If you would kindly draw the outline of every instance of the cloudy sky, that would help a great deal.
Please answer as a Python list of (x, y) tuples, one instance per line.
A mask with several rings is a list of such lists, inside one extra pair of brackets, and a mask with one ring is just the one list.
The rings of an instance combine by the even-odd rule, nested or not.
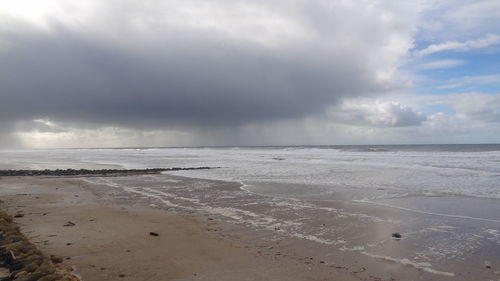
[(443, 143), (500, 143), (500, 0), (411, 0), (407, 1), (371, 0), (253, 0), (144, 0), (75, 1), (61, 0), (0, 0), (0, 147), (77, 147), (322, 144)]

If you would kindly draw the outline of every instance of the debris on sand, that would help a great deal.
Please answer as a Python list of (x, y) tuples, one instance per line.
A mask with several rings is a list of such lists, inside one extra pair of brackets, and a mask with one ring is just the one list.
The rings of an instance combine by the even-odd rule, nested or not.
[(56, 256), (52, 255), (50, 255), (50, 260), (55, 264), (61, 263), (63, 262), (63, 258), (61, 257)]
[(402, 237), (402, 235), (398, 232), (394, 232), (396, 233), (392, 233), (392, 237), (397, 239), (401, 239)]
[(159, 236), (159, 234), (155, 232), (150, 232), (149, 235), (152, 236)]
[(62, 226), (75, 226), (76, 224), (70, 221), (67, 222), (67, 223)]

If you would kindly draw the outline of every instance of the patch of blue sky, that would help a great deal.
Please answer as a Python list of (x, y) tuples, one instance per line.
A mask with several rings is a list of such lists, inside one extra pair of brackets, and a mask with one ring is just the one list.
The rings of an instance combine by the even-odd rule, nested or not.
[[(500, 93), (500, 48), (496, 47), (482, 50), (474, 50), (463, 52), (451, 50), (436, 53), (414, 60), (404, 67), (421, 77), (415, 85), (414, 91), (420, 92), (438, 94), (442, 93), (471, 92), (494, 93)], [(440, 68), (438, 62), (451, 62), (448, 64), (444, 64)]]
[(421, 112), (427, 116), (438, 113), (438, 112), (448, 114), (446, 115), (451, 115), (455, 113), (455, 112), (452, 107), (442, 104), (436, 104), (434, 105), (428, 105), (420, 110), (420, 112)]

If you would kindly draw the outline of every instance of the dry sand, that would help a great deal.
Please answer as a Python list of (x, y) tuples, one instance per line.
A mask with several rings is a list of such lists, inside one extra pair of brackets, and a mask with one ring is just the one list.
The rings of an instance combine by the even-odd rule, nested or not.
[[(104, 280), (282, 280), (360, 280), (357, 276), (333, 265), (315, 260), (304, 262), (304, 258), (288, 257), (267, 246), (250, 245), (246, 242), (235, 239), (213, 230), (225, 229), (220, 222), (209, 220), (201, 214), (181, 213), (127, 205), (114, 205), (102, 200), (83, 186), (81, 179), (30, 177), (0, 177), (0, 194), (2, 201), (0, 208), (13, 215), (21, 212), (25, 217), (16, 218), (23, 232), (47, 255), (55, 255), (65, 257), (64, 263), (74, 267), (74, 272), (85, 281)], [(151, 236), (149, 232), (156, 232), (160, 236)], [(73, 226), (64, 226), (73, 223)], [(375, 278), (369, 280), (381, 280)]]

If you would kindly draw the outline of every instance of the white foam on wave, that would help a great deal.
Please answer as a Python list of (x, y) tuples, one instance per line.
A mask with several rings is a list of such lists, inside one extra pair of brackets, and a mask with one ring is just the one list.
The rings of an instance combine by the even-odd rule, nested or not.
[(455, 275), (455, 274), (450, 272), (440, 271), (431, 268), (432, 264), (425, 262), (415, 262), (410, 260), (406, 258), (396, 258), (388, 256), (378, 255), (372, 253), (366, 252), (362, 252), (362, 254), (378, 259), (386, 260), (404, 265), (408, 265), (413, 267), (419, 269), (423, 270), (429, 273), (445, 276), (452, 277), (456, 276)]
[(445, 225), (440, 225), (438, 226), (433, 226), (426, 228), (422, 229), (423, 232), (430, 231), (434, 232), (449, 233), (455, 233), (454, 229), (456, 229), (456, 227)]
[(482, 233), (483, 232), (486, 236), (490, 236), (486, 239), (493, 240), (500, 240), (500, 231), (496, 229), (483, 229)]
[(195, 203), (199, 203), (200, 201), (199, 199), (193, 198), (182, 197), (174, 194), (163, 191), (158, 190), (151, 188), (146, 187), (142, 187), (143, 190), (158, 194), (164, 196), (170, 197), (176, 200), (189, 201), (187, 202)]
[(345, 243), (345, 241), (343, 240), (333, 240), (321, 238), (317, 236), (308, 234), (294, 233), (292, 233), (291, 236), (294, 237), (311, 241), (323, 244), (330, 245), (336, 245)]
[(126, 192), (138, 194), (145, 196), (149, 198), (153, 198), (159, 201), (163, 204), (168, 207), (172, 207), (177, 208), (188, 210), (193, 210), (193, 208), (192, 208), (174, 203), (166, 199), (161, 195), (152, 193), (150, 192), (142, 191), (142, 190), (138, 188), (128, 187), (123, 187), (123, 190)]
[(499, 236), (500, 234), (499, 230), (495, 229), (488, 229), (484, 230), (484, 232), (495, 236)]
[(348, 247), (344, 246), (339, 249), (339, 250), (344, 251), (360, 251), (365, 250), (365, 246), (358, 246)]
[[(220, 166), (228, 168), (205, 171), (200, 170), (172, 172), (168, 173), (198, 178), (225, 180), (233, 180), (288, 183), (326, 186), (335, 191), (345, 192), (356, 200), (358, 195), (369, 194), (367, 199), (393, 197), (406, 193), (425, 196), (442, 195), (459, 195), (500, 199), (500, 191), (498, 187), (498, 171), (500, 167), (500, 151), (479, 152), (475, 153), (452, 151), (394, 151), (390, 153), (379, 153), (315, 147), (269, 148), (249, 148), (241, 147), (236, 150), (224, 148), (172, 148), (150, 149), (94, 149), (36, 150), (3, 152), (0, 163), (16, 163), (24, 166), (31, 162), (41, 169), (58, 166), (81, 166), (109, 164), (130, 168), (145, 168), (169, 166)], [(359, 192), (351, 193), (353, 187), (359, 187)], [(391, 192), (381, 192), (376, 188), (385, 188)], [(282, 161), (271, 160), (277, 156), (281, 157)]]
[(84, 177), (80, 179), (90, 184), (105, 185), (115, 188), (119, 188), (123, 187), (121, 184), (114, 182), (106, 178), (102, 177), (97, 177), (93, 178), (89, 177)]
[[(182, 197), (164, 191), (160, 191), (152, 188), (144, 187), (130, 187), (122, 186), (123, 190), (126, 192), (139, 194), (143, 196), (150, 197), (158, 200), (167, 206), (190, 210), (200, 210), (211, 214), (218, 215), (228, 218), (240, 223), (243, 222), (250, 225), (262, 227), (268, 226), (271, 224), (276, 224), (277, 220), (269, 216), (260, 215), (250, 211), (229, 207), (216, 207), (210, 206), (205, 203), (201, 203), (198, 199)], [(174, 203), (169, 199), (185, 201), (196, 204), (192, 206), (188, 206), (181, 204)], [(292, 222), (280, 222), (279, 225), (292, 225)]]

